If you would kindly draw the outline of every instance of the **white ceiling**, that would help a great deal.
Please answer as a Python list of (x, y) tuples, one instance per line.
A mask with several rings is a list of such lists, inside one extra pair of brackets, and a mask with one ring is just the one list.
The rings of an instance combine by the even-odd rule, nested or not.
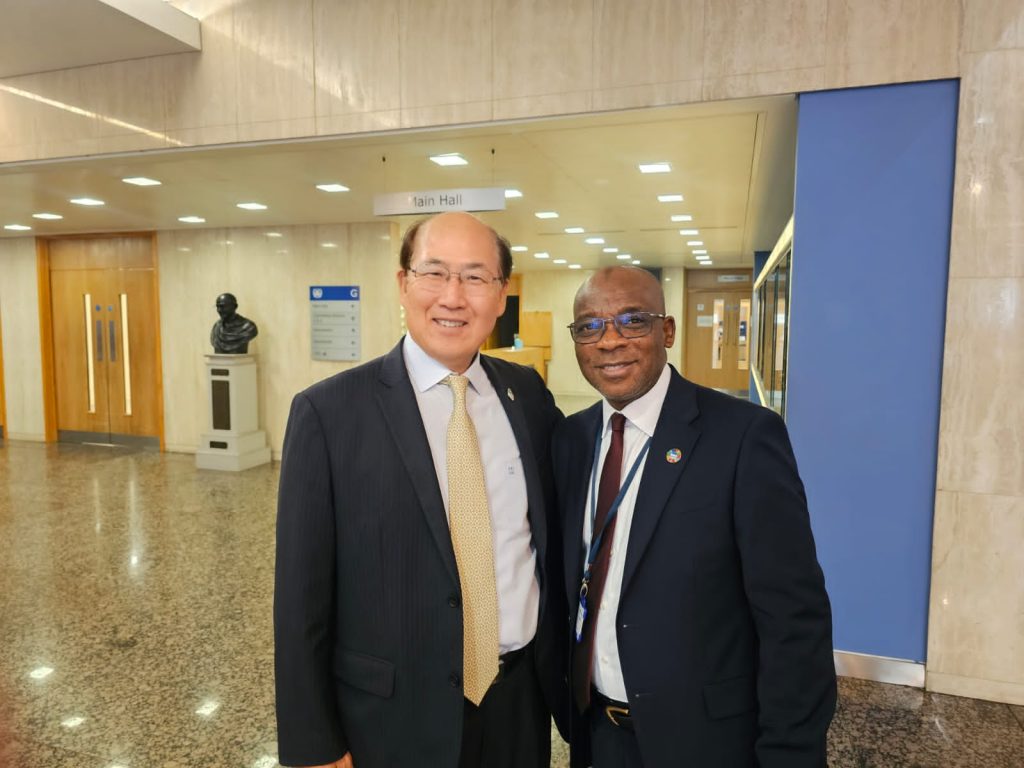
[[(524, 197), (507, 200), (507, 210), (481, 215), (516, 245), (526, 245), (530, 252), (515, 254), (518, 270), (567, 268), (552, 263), (558, 257), (587, 268), (619, 262), (601, 247), (616, 247), (637, 257), (644, 266), (697, 266), (686, 241), (702, 240), (716, 267), (749, 266), (753, 250), (770, 250), (792, 211), (796, 101), (791, 96), (430, 131), (188, 150), (161, 151), (54, 162), (0, 165), (0, 225), (18, 223), (34, 227), (29, 233), (0, 230), (0, 237), (88, 232), (183, 229), (177, 218), (191, 214), (206, 218), (205, 228), (373, 221), (373, 196), (377, 193), (464, 187), (518, 188)], [(430, 154), (460, 152), (470, 165), (442, 168), (429, 161)], [(638, 163), (670, 161), (672, 173), (642, 175)], [(120, 180), (135, 175), (161, 180), (161, 186), (136, 188)], [(104, 207), (86, 208), (67, 202), (80, 195), (103, 199)], [(332, 194), (314, 188), (324, 182), (341, 182), (351, 191)], [(266, 211), (248, 212), (235, 206), (246, 200), (267, 204)], [(41, 210), (61, 214), (65, 219), (48, 223), (31, 217)], [(684, 194), (683, 203), (659, 203), (657, 194)], [(540, 221), (534, 212), (555, 209), (560, 218)], [(690, 214), (692, 223), (672, 223), (671, 214)], [(604, 236), (605, 246), (585, 244), (589, 236)], [(698, 237), (679, 235), (683, 227), (699, 229)], [(583, 226), (586, 234), (565, 234), (563, 229)], [(542, 261), (532, 255), (546, 250), (552, 258)], [(405, 225), (415, 217), (389, 217)]]
[(161, 0), (0, 0), (0, 78), (180, 52), (200, 50), (200, 26), (197, 20)]

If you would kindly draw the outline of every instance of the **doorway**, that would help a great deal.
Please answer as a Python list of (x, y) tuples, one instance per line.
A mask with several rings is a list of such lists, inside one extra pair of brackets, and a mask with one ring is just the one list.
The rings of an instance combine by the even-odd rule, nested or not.
[(697, 270), (687, 270), (686, 281), (687, 292), (685, 346), (685, 376), (696, 383), (745, 398), (749, 391), (750, 335), (750, 319), (752, 292), (752, 273), (748, 270)]
[(58, 441), (161, 446), (163, 430), (158, 298), (154, 236), (124, 235), (120, 236), (54, 238), (46, 241), (45, 251), (48, 264), (53, 361), (53, 407)]

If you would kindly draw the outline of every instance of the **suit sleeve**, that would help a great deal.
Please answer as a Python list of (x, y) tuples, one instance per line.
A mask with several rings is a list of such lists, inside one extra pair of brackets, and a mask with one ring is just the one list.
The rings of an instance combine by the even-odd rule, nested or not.
[(279, 755), (282, 765), (320, 765), (339, 759), (348, 751), (338, 716), (332, 667), (336, 543), (333, 495), (328, 454), (322, 422), (308, 398), (301, 393), (293, 400), (285, 437), (279, 485), (274, 607), (276, 706), (278, 726)]
[(755, 748), (760, 768), (823, 768), (826, 764), (826, 734), (835, 709), (836, 686), (832, 648), (831, 611), (815, 549), (804, 492), (784, 422), (769, 409), (759, 409), (744, 435), (739, 455), (734, 492), (736, 537), (742, 563), (744, 584), (759, 640), (757, 690), (759, 705), (759, 732)]

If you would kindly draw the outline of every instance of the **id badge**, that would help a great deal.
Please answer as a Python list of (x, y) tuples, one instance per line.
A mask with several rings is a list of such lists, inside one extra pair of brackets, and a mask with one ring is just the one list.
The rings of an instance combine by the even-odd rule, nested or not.
[(581, 596), (577, 615), (575, 632), (576, 642), (578, 643), (582, 641), (584, 624), (587, 615), (586, 596)]

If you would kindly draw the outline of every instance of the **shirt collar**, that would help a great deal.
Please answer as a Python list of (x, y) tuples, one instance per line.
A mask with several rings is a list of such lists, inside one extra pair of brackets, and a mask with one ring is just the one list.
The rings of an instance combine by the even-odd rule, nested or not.
[[(412, 383), (416, 390), (422, 393), (443, 382), (445, 378), (454, 372), (427, 354), (415, 341), (411, 335), (407, 333), (402, 348), (403, 358)], [(464, 374), (469, 380), (475, 391), (481, 392), (484, 384), (487, 380), (487, 375), (480, 362), (479, 352)]]
[[(666, 363), (655, 385), (641, 397), (625, 406), (621, 411), (627, 421), (642, 431), (649, 437), (653, 436), (662, 407), (669, 387), (671, 371), (670, 366)], [(611, 416), (617, 411), (606, 400), (602, 400), (602, 407), (604, 431), (607, 431)]]

